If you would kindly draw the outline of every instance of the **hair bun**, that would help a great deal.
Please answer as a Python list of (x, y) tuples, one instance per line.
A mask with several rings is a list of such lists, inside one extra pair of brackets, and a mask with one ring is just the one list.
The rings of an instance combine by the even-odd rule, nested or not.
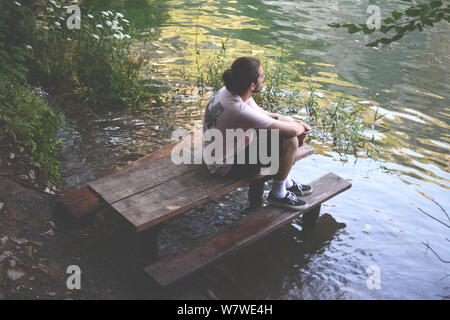
[(231, 69), (226, 69), (223, 74), (222, 77), (224, 83), (228, 90), (229, 89), (231, 88), (231, 80), (232, 78)]

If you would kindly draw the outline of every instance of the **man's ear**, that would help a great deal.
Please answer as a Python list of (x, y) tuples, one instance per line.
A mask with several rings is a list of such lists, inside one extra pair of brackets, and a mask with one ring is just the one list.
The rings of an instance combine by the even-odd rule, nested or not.
[(253, 92), (255, 90), (256, 86), (253, 82), (252, 82), (250, 86), (251, 91)]

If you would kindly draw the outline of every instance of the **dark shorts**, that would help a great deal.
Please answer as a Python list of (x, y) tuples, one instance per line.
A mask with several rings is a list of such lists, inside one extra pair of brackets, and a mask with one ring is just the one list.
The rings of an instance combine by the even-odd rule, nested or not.
[[(259, 157), (259, 145), (258, 140), (260, 131), (256, 130), (256, 136), (254, 136), (250, 144), (247, 146), (237, 154), (236, 154), (234, 158), (234, 162), (230, 171), (227, 175), (232, 177), (243, 178), (252, 176), (260, 172), (261, 167), (269, 167), (271, 163), (267, 164), (262, 164)], [(257, 164), (250, 164), (249, 157), (249, 152), (251, 144), (256, 144), (257, 154)], [(269, 131), (267, 131), (267, 154), (270, 158), (271, 154), (271, 136)], [(245, 159), (245, 164), (237, 164), (238, 154), (244, 153)], [(280, 135), (279, 140), (279, 150), (281, 153), (283, 139)]]

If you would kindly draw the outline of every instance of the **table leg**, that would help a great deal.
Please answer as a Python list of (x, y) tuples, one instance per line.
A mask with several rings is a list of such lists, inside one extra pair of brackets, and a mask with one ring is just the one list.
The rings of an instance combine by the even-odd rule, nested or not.
[(248, 196), (251, 209), (252, 208), (258, 208), (263, 206), (264, 202), (264, 192), (265, 180), (263, 179), (259, 179), (250, 183), (249, 186)]

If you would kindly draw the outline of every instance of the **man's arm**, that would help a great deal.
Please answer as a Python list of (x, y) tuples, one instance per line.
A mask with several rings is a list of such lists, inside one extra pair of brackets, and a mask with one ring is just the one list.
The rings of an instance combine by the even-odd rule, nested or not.
[(312, 130), (311, 127), (304, 122), (298, 119), (294, 118), (290, 116), (287, 116), (275, 113), (271, 113), (261, 109), (264, 113), (271, 117), (276, 119), (276, 120), (288, 122), (296, 122), (304, 126), (305, 128), (305, 134), (308, 135), (311, 131)]
[[(294, 123), (298, 126), (299, 124), (304, 129), (302, 133), (298, 135), (299, 147), (303, 145), (306, 138), (310, 133), (312, 131), (311, 127), (302, 121), (298, 119), (296, 119), (292, 117), (268, 112), (262, 109), (261, 110), (269, 116), (276, 119), (277, 124), (275, 122), (272, 127), (276, 126), (278, 124), (278, 126), (282, 125), (284, 127), (283, 123), (287, 125), (291, 128)], [(283, 132), (282, 135), (287, 136), (286, 132)]]

